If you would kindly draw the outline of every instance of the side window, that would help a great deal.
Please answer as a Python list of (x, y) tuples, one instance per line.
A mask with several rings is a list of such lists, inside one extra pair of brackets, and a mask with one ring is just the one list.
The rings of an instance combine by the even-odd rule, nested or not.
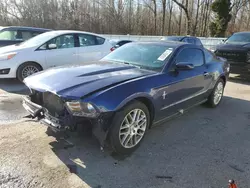
[(204, 49), (205, 59), (206, 63), (209, 63), (210, 62), (214, 59), (214, 55), (210, 52)]
[(80, 34), (78, 35), (79, 39), (79, 43), (80, 47), (88, 46), (92, 46), (97, 44), (96, 39), (96, 37), (92, 35), (82, 34)]
[[(46, 49), (48, 45), (51, 44), (55, 44), (57, 48), (56, 49), (72, 48), (76, 47), (75, 46), (74, 34), (73, 36), (73, 34), (69, 34), (65, 35), (62, 35), (57, 37), (53, 39), (52, 39), (45, 44), (46, 45)], [(39, 49), (44, 49), (45, 46), (44, 45)]]
[(199, 49), (191, 48), (187, 48), (185, 49), (184, 49), (178, 54), (176, 59), (176, 63), (183, 62), (187, 62), (192, 64), (196, 67), (201, 66), (204, 64), (204, 59), (203, 52)]
[(33, 31), (32, 34), (33, 38), (34, 37), (38, 35), (43, 33), (44, 32), (39, 32)]
[(17, 31), (11, 30), (12, 31), (6, 30), (4, 30), (0, 32), (0, 40), (18, 40), (16, 39), (17, 33)]
[(32, 32), (28, 31), (21, 31), (22, 40), (24, 40), (24, 41), (29, 39), (33, 37)]
[(103, 44), (105, 41), (105, 39), (101, 37), (96, 36), (88, 34), (78, 34), (79, 42), (79, 46), (82, 47), (88, 46), (99, 45)]
[(98, 46), (99, 45), (100, 45), (104, 44), (105, 40), (104, 38), (100, 37), (97, 36), (96, 38)]

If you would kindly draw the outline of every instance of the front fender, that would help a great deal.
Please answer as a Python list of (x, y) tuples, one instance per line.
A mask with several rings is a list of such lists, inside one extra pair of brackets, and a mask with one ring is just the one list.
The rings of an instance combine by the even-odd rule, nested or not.
[(155, 105), (153, 101), (154, 101), (152, 96), (147, 93), (139, 92), (134, 94), (133, 94), (128, 97), (127, 97), (122, 101), (121, 102), (116, 108), (115, 111), (119, 110), (125, 106), (130, 102), (137, 99), (141, 98), (145, 98), (150, 101), (153, 106), (155, 107)]

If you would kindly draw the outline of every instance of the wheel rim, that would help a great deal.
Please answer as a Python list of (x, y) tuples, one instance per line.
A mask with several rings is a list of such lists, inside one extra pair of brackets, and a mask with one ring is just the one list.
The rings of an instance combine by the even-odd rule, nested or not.
[(22, 73), (22, 78), (25, 78), (39, 71), (39, 69), (37, 67), (33, 66), (27, 66), (23, 68)]
[(224, 87), (222, 82), (219, 82), (215, 90), (214, 95), (214, 104), (217, 105), (220, 101), (222, 97), (223, 93), (223, 91)]
[(119, 138), (121, 145), (125, 148), (131, 148), (135, 146), (140, 142), (144, 135), (146, 130), (147, 124), (147, 118), (145, 112), (140, 109), (135, 109), (131, 111), (126, 115), (121, 124), (119, 134)]

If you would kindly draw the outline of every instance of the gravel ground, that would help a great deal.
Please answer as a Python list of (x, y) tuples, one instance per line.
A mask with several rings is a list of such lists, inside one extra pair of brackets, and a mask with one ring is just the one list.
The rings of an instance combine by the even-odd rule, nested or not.
[(0, 187), (37, 188), (44, 187), (48, 188), (93, 187), (97, 188), (120, 187), (136, 187), (193, 188), (226, 188), (228, 179), (235, 179), (239, 187), (250, 187), (250, 116), (250, 85), (230, 82), (226, 87), (224, 99), (218, 108), (210, 109), (203, 106), (196, 107), (180, 117), (165, 123), (150, 130), (139, 148), (130, 156), (126, 158), (117, 157), (108, 151), (101, 152), (97, 141), (85, 133), (73, 134), (66, 140), (57, 136), (49, 136), (46, 131), (46, 127), (34, 121), (22, 118), (26, 114), (21, 107), (21, 94), (10, 94), (6, 88), (0, 86), (0, 129)]

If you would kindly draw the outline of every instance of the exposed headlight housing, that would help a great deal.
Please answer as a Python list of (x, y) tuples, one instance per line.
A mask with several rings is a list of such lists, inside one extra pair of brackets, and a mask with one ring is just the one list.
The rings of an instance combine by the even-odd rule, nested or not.
[(95, 117), (99, 114), (98, 113), (95, 107), (90, 103), (85, 103), (77, 101), (68, 101), (70, 102), (66, 102), (67, 107), (72, 114), (72, 115), (77, 116), (91, 117)]
[(17, 55), (17, 52), (10, 52), (12, 53), (8, 53), (0, 54), (0, 61), (4, 60), (8, 60), (13, 58), (13, 57)]

